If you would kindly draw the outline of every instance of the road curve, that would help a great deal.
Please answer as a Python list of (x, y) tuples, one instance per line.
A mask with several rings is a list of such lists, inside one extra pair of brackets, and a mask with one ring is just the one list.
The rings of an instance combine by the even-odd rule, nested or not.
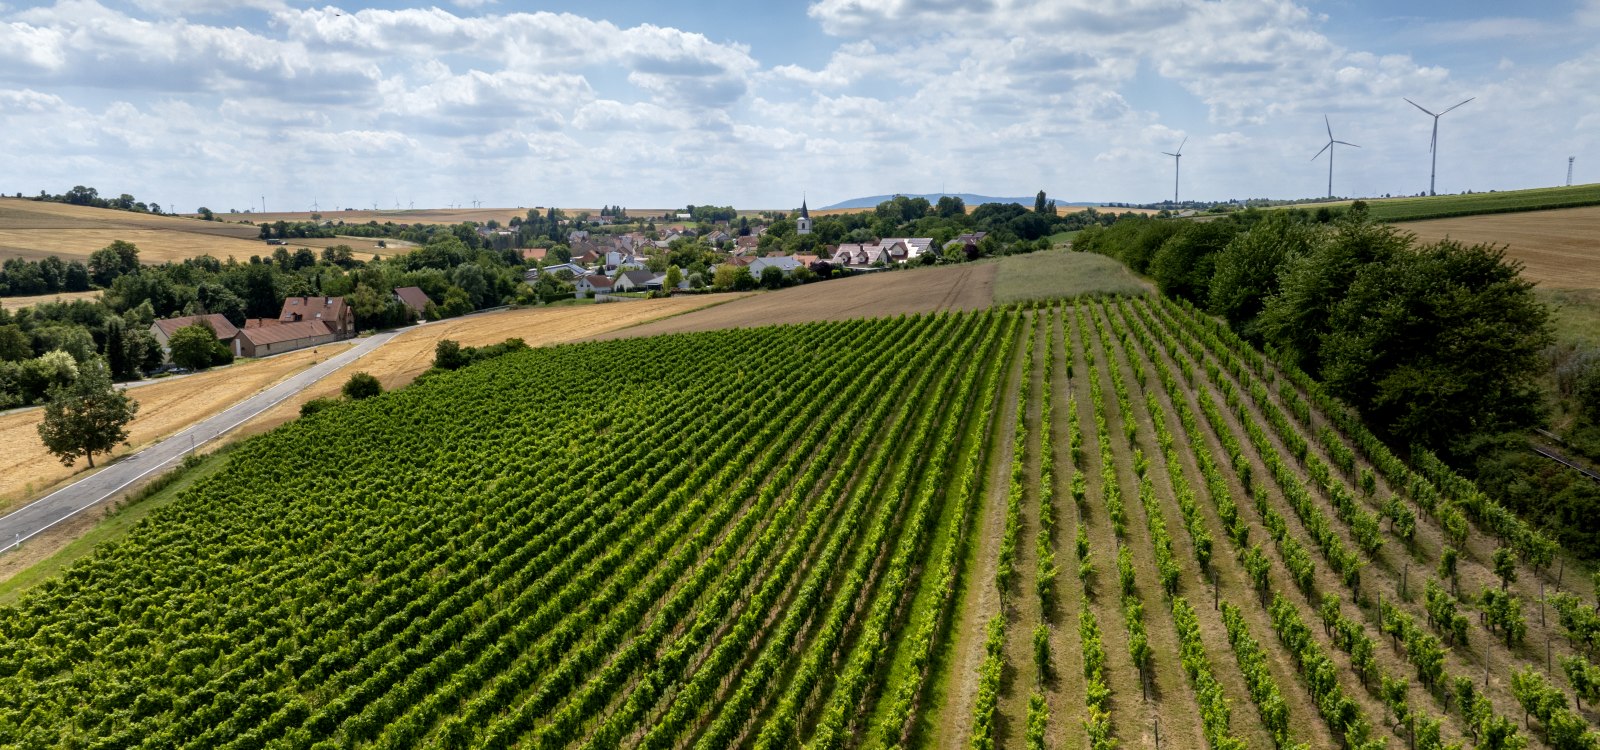
[(234, 429), (348, 364), (381, 346), (400, 332), (392, 331), (358, 340), (355, 346), (286, 379), (184, 430), (118, 460), (96, 473), (77, 481), (0, 518), (0, 555), (15, 548), (40, 533), (115, 496), (124, 489), (177, 461), (187, 454)]

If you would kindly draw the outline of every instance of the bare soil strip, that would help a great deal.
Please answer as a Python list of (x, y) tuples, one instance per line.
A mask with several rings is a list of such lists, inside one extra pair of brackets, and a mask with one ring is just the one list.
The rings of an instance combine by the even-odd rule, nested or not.
[(1055, 311), (1046, 334), (1055, 340), (1053, 378), (1047, 386), (1053, 390), (1054, 423), (1043, 428), (1053, 430), (1054, 455), (1040, 457), (1054, 463), (1055, 493), (1054, 505), (1056, 534), (1053, 548), (1057, 569), (1055, 607), (1050, 613), (1052, 673), (1044, 688), (1050, 715), (1047, 737), (1052, 748), (1081, 748), (1086, 740), (1082, 719), (1086, 690), (1083, 672), (1082, 640), (1077, 625), (1084, 590), (1076, 574), (1075, 541), (1079, 523), (1078, 514), (1070, 493), (1072, 478), (1076, 471), (1071, 458), (1068, 420), (1077, 420), (1077, 414), (1067, 408), (1076, 378), (1081, 377), (1082, 361), (1076, 361), (1069, 375), (1067, 365), (1071, 342), (1063, 326), (1071, 321)]
[(948, 678), (938, 720), (928, 738), (927, 746), (941, 748), (964, 748), (970, 735), (980, 668), (984, 659), (985, 626), (999, 610), (1000, 598), (993, 584), (998, 565), (999, 547), (1005, 523), (1007, 480), (1012, 455), (1010, 437), (1015, 429), (1017, 400), (1020, 394), (1022, 342), (1019, 336), (1006, 377), (1006, 395), (998, 406), (999, 418), (991, 437), (992, 443), (984, 492), (971, 533), (976, 535), (963, 577), (966, 582), (952, 622)]

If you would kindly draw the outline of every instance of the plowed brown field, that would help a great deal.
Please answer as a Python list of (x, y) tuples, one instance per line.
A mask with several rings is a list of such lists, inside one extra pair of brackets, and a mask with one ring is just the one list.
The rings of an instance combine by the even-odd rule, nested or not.
[(1405, 223), (1400, 228), (1415, 233), (1419, 239), (1430, 242), (1448, 238), (1469, 244), (1486, 243), (1507, 245), (1507, 257), (1523, 262), (1525, 277), (1549, 287), (1600, 289), (1600, 206), (1568, 209), (1465, 217)]

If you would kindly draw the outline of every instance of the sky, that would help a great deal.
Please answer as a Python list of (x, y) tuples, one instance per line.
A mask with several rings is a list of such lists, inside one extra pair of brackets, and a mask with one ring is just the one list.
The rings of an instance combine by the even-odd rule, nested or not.
[(1342, 196), (1413, 195), (1428, 188), (1432, 120), (1404, 98), (1436, 112), (1472, 97), (1440, 120), (1438, 192), (1503, 190), (1564, 184), (1569, 156), (1576, 156), (1574, 183), (1600, 180), (1600, 0), (1407, 0), (782, 0), (456, 1), (311, 5), (284, 0), (63, 0), (41, 3), (0, 0), (0, 191), (28, 195), (86, 185), (179, 210), (292, 210), (451, 205), (663, 208), (693, 203), (784, 209), (877, 194), (963, 192), (1010, 197), (1044, 191), (1060, 201), (1155, 202), (1172, 197), (1174, 159), (1164, 155), (1184, 143), (1179, 191), (1182, 199), (1311, 198), (1328, 193), (1327, 132), (1360, 148), (1334, 147), (1333, 193)]

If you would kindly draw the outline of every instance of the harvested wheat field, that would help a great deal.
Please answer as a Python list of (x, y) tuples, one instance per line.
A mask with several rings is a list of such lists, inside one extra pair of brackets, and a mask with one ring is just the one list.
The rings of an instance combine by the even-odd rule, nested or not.
[(408, 330), (385, 345), (243, 425), (239, 436), (258, 434), (298, 417), (300, 405), (314, 398), (337, 397), (342, 386), (355, 371), (367, 372), (378, 377), (386, 391), (404, 386), (431, 367), (436, 344), (440, 339), (453, 339), (465, 346), (480, 346), (502, 342), (508, 338), (521, 338), (532, 347), (571, 342), (668, 316), (672, 316), (744, 296), (735, 294), (683, 297), (620, 303), (534, 308), (484, 314), (433, 323)]
[[(129, 447), (120, 449), (113, 455), (123, 455), (175, 433), (348, 347), (350, 343), (339, 343), (248, 362), (189, 376), (138, 384), (128, 391), (140, 404), (138, 415), (129, 427)], [(29, 409), (0, 416), (0, 444), (7, 447), (0, 455), (0, 511), (88, 467), (81, 462), (68, 468), (44, 449), (36, 430), (42, 416), (42, 409)]]
[(234, 256), (242, 259), (254, 254), (269, 254), (272, 248), (257, 240), (255, 227), (167, 216), (17, 199), (0, 199), (0, 258), (19, 257), (34, 259), (55, 255), (67, 260), (86, 260), (90, 254), (119, 239), (137, 244), (142, 262), (151, 263), (180, 260), (206, 254), (219, 258)]
[(1414, 233), (1423, 241), (1432, 242), (1447, 238), (1470, 244), (1487, 243), (1508, 245), (1507, 256), (1523, 263), (1525, 277), (1548, 287), (1575, 288), (1600, 288), (1600, 206), (1544, 211), (1464, 217), (1405, 223), (1401, 228)]
[(770, 325), (912, 314), (948, 310), (977, 310), (991, 305), (998, 263), (976, 263), (868, 274), (768, 292), (685, 315), (596, 336), (597, 340)]
[[(521, 208), (463, 208), (459, 209), (367, 210), (330, 210), (319, 212), (322, 221), (343, 222), (347, 224), (363, 224), (370, 222), (404, 224), (457, 224), (468, 221), (482, 223), (494, 220), (504, 224), (514, 217), (524, 217), (529, 209)], [(242, 221), (246, 219), (257, 223), (282, 221), (291, 222), (312, 221), (312, 211), (298, 212), (278, 212), (218, 215), (231, 220)], [(569, 209), (568, 214), (576, 213)]]
[(66, 302), (76, 300), (93, 300), (99, 297), (101, 291), (87, 291), (83, 292), (65, 292), (53, 294), (30, 296), (4, 297), (0, 299), (0, 309), (13, 310), (40, 304), (54, 302)]

